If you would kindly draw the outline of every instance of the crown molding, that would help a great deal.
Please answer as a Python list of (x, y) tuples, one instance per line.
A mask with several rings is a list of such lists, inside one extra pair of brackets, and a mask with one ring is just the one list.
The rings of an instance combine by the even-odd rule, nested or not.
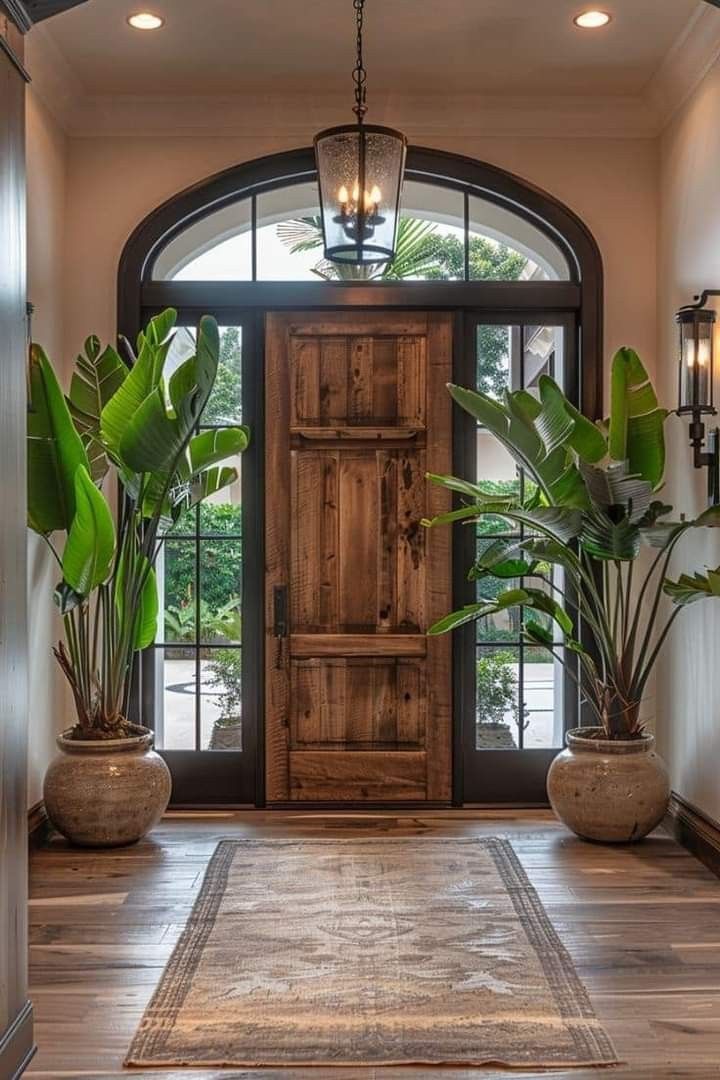
[[(698, 0), (697, 9), (642, 94), (631, 96), (507, 96), (453, 95), (423, 97), (374, 91), (372, 117), (375, 122), (402, 127), (415, 142), (434, 137), (653, 138), (659, 135), (720, 55), (720, 7)], [(72, 137), (257, 137), (307, 141), (315, 131), (334, 124), (347, 113), (347, 98), (342, 95), (271, 95), (260, 92), (220, 97), (104, 96), (88, 95), (46, 27), (40, 26), (27, 35), (26, 61), (37, 93), (66, 134)]]
[(684, 31), (676, 40), (657, 71), (647, 86), (644, 95), (649, 106), (657, 116), (661, 130), (670, 123), (720, 56), (720, 0), (703, 0), (689, 20)]

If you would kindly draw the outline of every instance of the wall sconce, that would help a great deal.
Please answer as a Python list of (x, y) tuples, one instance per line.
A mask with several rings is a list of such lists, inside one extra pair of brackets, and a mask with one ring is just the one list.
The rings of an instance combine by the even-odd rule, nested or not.
[(705, 307), (709, 296), (720, 296), (720, 290), (705, 290), (692, 304), (682, 307), (674, 318), (679, 327), (679, 378), (678, 415), (689, 415), (692, 419), (689, 427), (690, 443), (693, 448), (695, 468), (708, 468), (708, 499), (714, 505), (720, 504), (720, 439), (718, 427), (711, 431), (705, 446), (705, 425), (702, 419), (703, 415), (716, 415), (713, 397), (715, 311)]

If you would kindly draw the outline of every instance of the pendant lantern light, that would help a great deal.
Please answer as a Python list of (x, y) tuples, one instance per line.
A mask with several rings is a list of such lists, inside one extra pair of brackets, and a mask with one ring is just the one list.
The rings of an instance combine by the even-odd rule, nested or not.
[(394, 258), (407, 142), (405, 136), (395, 129), (366, 124), (366, 73), (363, 60), (363, 17), (365, 0), (353, 0), (357, 30), (357, 57), (353, 75), (355, 86), (355, 124), (331, 128), (318, 133), (314, 141), (318, 177), (325, 257), (333, 262), (360, 265), (384, 263)]

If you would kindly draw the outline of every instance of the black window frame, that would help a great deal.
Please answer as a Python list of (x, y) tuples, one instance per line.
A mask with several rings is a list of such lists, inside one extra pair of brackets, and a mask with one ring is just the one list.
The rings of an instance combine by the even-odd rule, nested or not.
[[(544, 232), (562, 252), (570, 269), (569, 281), (467, 281), (469, 268), (465, 258), (465, 281), (393, 283), (241, 281), (201, 282), (152, 280), (152, 266), (163, 248), (191, 224), (235, 201), (273, 189), (317, 179), (312, 148), (281, 153), (233, 167), (182, 192), (152, 212), (133, 232), (121, 256), (118, 278), (118, 330), (132, 339), (147, 319), (169, 305), (177, 309), (179, 325), (194, 323), (200, 314), (213, 314), (221, 325), (243, 327), (243, 413), (252, 428), (252, 443), (243, 460), (243, 594), (244, 654), (251, 677), (242, 690), (252, 712), (255, 737), (241, 767), (233, 752), (163, 751), (174, 773), (174, 806), (264, 805), (263, 703), (262, 681), (265, 591), (263, 579), (263, 441), (265, 434), (263, 403), (264, 321), (267, 312), (282, 310), (414, 309), (452, 311), (455, 319), (453, 380), (474, 386), (475, 351), (469, 359), (467, 328), (492, 319), (508, 325), (529, 320), (540, 326), (555, 315), (568, 326), (566, 346), (575, 357), (576, 380), (569, 395), (588, 417), (597, 418), (602, 408), (603, 266), (598, 246), (586, 225), (558, 200), (502, 169), (461, 156), (424, 148), (409, 147), (406, 178), (465, 192), (465, 239), (468, 243), (468, 199), (473, 194), (512, 211)], [(474, 699), (474, 669), (468, 674), (466, 635), (460, 630), (454, 644), (453, 804), (544, 803), (545, 752), (516, 751), (514, 791), (505, 799), (501, 782), (488, 787), (480, 800), (471, 769), (463, 718)], [(467, 595), (466, 571), (471, 561), (462, 530), (455, 529), (453, 543), (455, 603), (462, 603)], [(454, 410), (453, 456), (455, 472), (466, 471), (469, 441), (465, 413)], [(134, 715), (141, 716), (149, 698), (145, 674), (138, 680), (132, 704)]]

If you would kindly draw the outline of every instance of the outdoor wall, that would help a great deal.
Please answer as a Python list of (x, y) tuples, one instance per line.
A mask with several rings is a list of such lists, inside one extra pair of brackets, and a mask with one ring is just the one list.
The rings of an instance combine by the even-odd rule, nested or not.
[[(232, 164), (310, 143), (315, 132), (309, 120), (307, 131), (292, 136), (268, 133), (251, 137), (145, 136), (76, 137), (67, 139), (67, 150), (62, 319), (63, 354), (69, 361), (89, 332), (111, 340), (115, 335), (117, 265), (125, 241), (138, 222), (157, 205), (184, 188)], [(654, 368), (657, 319), (655, 302), (658, 145), (654, 139), (487, 137), (452, 134), (451, 122), (444, 137), (427, 133), (411, 115), (399, 116), (396, 122), (407, 130), (411, 142), (471, 156), (506, 168), (556, 196), (579, 214), (595, 234), (603, 255), (606, 274), (606, 353), (625, 343), (635, 346)], [(35, 789), (51, 746), (45, 737), (37, 744), (33, 764)]]
[[(658, 287), (659, 363), (663, 396), (671, 405), (677, 400), (676, 333), (672, 314), (705, 288), (720, 288), (720, 135), (717, 120), (720, 110), (720, 63), (716, 63), (662, 138), (661, 146)], [(720, 822), (720, 786), (717, 773), (720, 754), (720, 604), (705, 600), (683, 613), (660, 664), (657, 689), (659, 748), (670, 764), (674, 790), (700, 810)], [(674, 417), (669, 452), (668, 485), (662, 498), (689, 516), (696, 516), (705, 506), (706, 472), (693, 470), (687, 438), (687, 423)], [(674, 573), (720, 564), (720, 536), (706, 530), (685, 542), (674, 562)]]
[[(42, 344), (56, 364), (64, 364), (64, 322), (63, 277), (65, 262), (65, 220), (67, 141), (48, 111), (30, 88), (27, 95), (27, 242), (28, 297), (35, 307), (32, 326), (34, 339)], [(29, 771), (28, 805), (32, 806), (42, 798), (42, 778), (47, 764), (54, 752), (55, 733), (67, 724), (69, 698), (51, 652), (51, 645), (60, 637), (61, 627), (52, 598), (59, 572), (45, 544), (34, 534), (28, 533), (29, 647), (30, 658), (28, 763)]]

